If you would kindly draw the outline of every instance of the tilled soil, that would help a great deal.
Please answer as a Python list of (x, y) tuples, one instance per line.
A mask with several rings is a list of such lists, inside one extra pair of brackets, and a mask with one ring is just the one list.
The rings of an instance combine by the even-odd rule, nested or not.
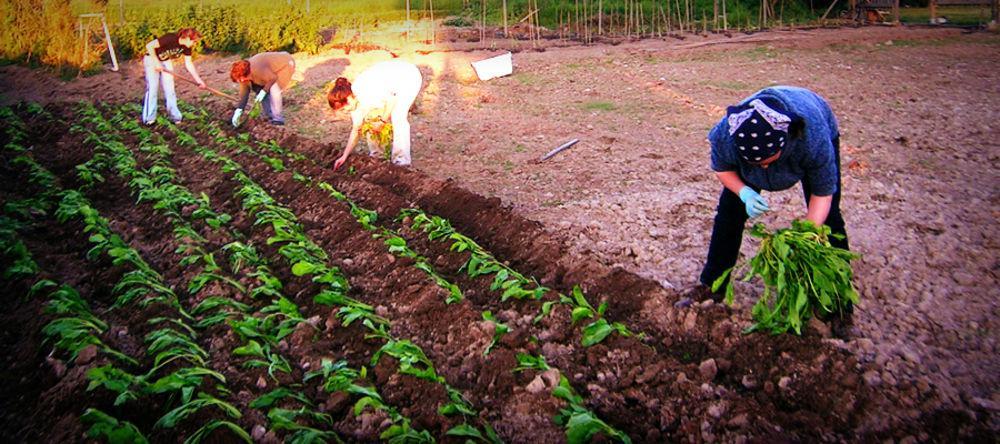
[[(465, 261), (413, 232), (405, 237), (466, 291), (468, 307), (445, 306), (441, 291), (387, 253), (332, 200), (307, 190), (249, 157), (239, 160), (301, 217), (347, 273), (360, 294), (400, 319), (398, 334), (412, 338), (428, 352), (452, 385), (465, 390), (508, 441), (561, 436), (548, 419), (559, 406), (552, 398), (525, 391), (532, 377), (508, 373), (516, 349), (542, 354), (563, 371), (598, 414), (636, 439), (833, 438), (975, 437), (997, 429), (996, 281), (996, 200), (998, 181), (997, 37), (953, 31), (871, 28), (762, 33), (756, 43), (696, 45), (726, 38), (651, 41), (516, 54), (516, 75), (486, 83), (476, 83), (466, 63), (488, 53), (434, 53), (414, 57), (428, 80), (414, 116), (414, 167), (430, 177), (352, 156), (356, 177), (303, 165), (385, 219), (411, 204), (445, 217), (515, 267), (563, 293), (579, 282), (590, 296), (612, 302), (608, 315), (648, 334), (645, 342), (616, 338), (587, 350), (579, 346), (578, 331), (553, 324), (538, 333), (529, 325), (486, 359), (471, 351), (485, 346), (490, 334), (477, 312), (489, 309), (511, 324), (532, 312), (531, 303), (508, 307), (489, 297), (488, 283), (465, 280), (455, 267)], [(708, 170), (705, 134), (727, 105), (772, 82), (807, 86), (827, 97), (840, 121), (843, 141), (844, 209), (853, 248), (864, 256), (855, 266), (862, 302), (855, 317), (861, 334), (846, 343), (809, 330), (804, 338), (741, 336), (754, 288), (742, 285), (736, 307), (673, 308), (677, 291), (692, 282), (703, 260), (718, 186)], [(255, 138), (276, 141), (323, 163), (333, 160), (332, 146), (310, 141), (340, 142), (345, 122), (325, 113), (320, 89), (340, 72), (353, 73), (385, 55), (369, 54), (310, 58), (305, 80), (289, 95), (289, 125), (285, 130), (250, 124)], [(57, 88), (73, 97), (141, 97), (141, 76), (123, 81), (107, 75)], [(238, 214), (223, 184), (189, 155), (177, 154), (189, 186), (212, 193), (212, 201)], [(26, 374), (34, 391), (51, 389), (54, 379), (35, 336), (29, 348), (16, 350), (37, 357)], [(778, 226), (799, 215), (800, 191), (771, 194), (772, 207), (782, 208), (764, 222)], [(531, 160), (574, 136), (582, 143), (544, 164)], [(221, 82), (228, 60), (206, 60), (205, 77)], [(71, 168), (77, 160), (59, 150), (40, 162)], [(52, 101), (30, 91), (37, 76), (12, 79), (26, 97)], [(11, 313), (20, 320), (36, 318), (38, 307), (29, 304)], [(429, 411), (416, 414), (422, 426), (445, 430)], [(543, 333), (552, 343), (536, 347), (526, 338)], [(4, 330), (13, 345), (21, 332)], [(332, 132), (315, 130), (333, 119)], [(357, 426), (345, 416), (342, 432)], [(6, 66), (4, 78), (23, 72)], [(552, 323), (569, 319), (558, 312)]]

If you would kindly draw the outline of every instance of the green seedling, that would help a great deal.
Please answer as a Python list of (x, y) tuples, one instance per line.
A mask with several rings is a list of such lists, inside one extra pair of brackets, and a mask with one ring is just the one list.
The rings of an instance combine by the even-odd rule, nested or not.
[(496, 433), (494, 429), (488, 423), (483, 423), (484, 433), (470, 424), (461, 424), (449, 429), (446, 433), (447, 436), (452, 436), (464, 438), (468, 438), (465, 442), (481, 442), (489, 444), (502, 444), (503, 442)]
[(155, 428), (173, 428), (189, 416), (205, 408), (213, 407), (232, 418), (239, 418), (242, 416), (239, 410), (231, 404), (206, 393), (198, 393), (197, 399), (186, 402), (170, 411), (161, 417), (154, 425)]
[(460, 392), (448, 386), (447, 390), (449, 397), (449, 402), (443, 405), (439, 409), (439, 413), (445, 416), (453, 416), (457, 414), (461, 414), (465, 416), (476, 416), (477, 412), (473, 410), (469, 402), (465, 400)]
[(322, 359), (320, 370), (309, 372), (305, 375), (303, 383), (317, 377), (321, 377), (323, 381), (322, 385), (325, 391), (329, 393), (338, 392), (349, 392), (355, 388), (360, 388), (354, 381), (364, 378), (366, 373), (364, 369), (360, 372), (350, 368), (347, 362), (343, 360), (334, 363), (328, 359)]
[(290, 374), (292, 370), (290, 365), (285, 358), (276, 353), (272, 352), (270, 345), (262, 345), (258, 342), (254, 340), (250, 340), (246, 345), (234, 349), (233, 354), (236, 356), (247, 356), (259, 358), (249, 360), (243, 364), (244, 367), (253, 368), (263, 367), (267, 369), (267, 373), (273, 380), (278, 381), (273, 372), (278, 371)]
[(566, 401), (568, 406), (561, 410), (555, 419), (556, 423), (566, 428), (567, 442), (573, 444), (582, 444), (589, 443), (594, 436), (600, 433), (608, 439), (613, 439), (626, 444), (630, 444), (631, 440), (627, 435), (609, 425), (585, 408), (583, 398), (574, 390), (565, 376), (560, 376), (560, 384), (552, 390), (553, 396)]
[(87, 389), (88, 393), (99, 386), (116, 394), (117, 394), (113, 405), (118, 406), (124, 404), (125, 402), (137, 400), (142, 392), (145, 390), (145, 383), (143, 379), (111, 365), (104, 365), (104, 366), (92, 368), (87, 372), (87, 376), (89, 383)]
[(254, 443), (252, 437), (238, 425), (229, 421), (219, 420), (212, 420), (207, 423), (185, 440), (183, 444), (197, 444), (202, 442), (212, 434), (212, 432), (219, 428), (224, 428), (229, 430), (238, 438), (242, 441), (248, 444)]
[(403, 374), (409, 375), (435, 383), (444, 383), (444, 378), (438, 375), (432, 362), (417, 345), (408, 340), (400, 340), (393, 338), (387, 338), (381, 335), (368, 335), (371, 336), (378, 336), (387, 341), (374, 355), (371, 361), (370, 365), (374, 367), (379, 361), (383, 355), (387, 355), (391, 356), (399, 361), (399, 371)]
[(289, 398), (297, 401), (303, 404), (311, 406), (312, 404), (305, 395), (300, 392), (293, 391), (285, 387), (281, 387), (259, 397), (250, 403), (250, 408), (261, 409), (270, 408), (283, 399)]
[(518, 353), (516, 357), (519, 365), (512, 370), (516, 373), (528, 370), (546, 371), (551, 368), (547, 363), (543, 354), (536, 357), (525, 353)]
[(490, 344), (484, 352), (484, 356), (489, 354), (503, 336), (510, 331), (509, 327), (505, 324), (501, 323), (495, 319), (491, 311), (483, 311), (482, 316), (483, 320), (493, 323), (494, 329), (494, 334)]
[(144, 444), (149, 442), (135, 425), (129, 422), (119, 420), (99, 410), (92, 408), (88, 408), (80, 418), (82, 424), (90, 426), (86, 433), (88, 438), (96, 440), (101, 439), (111, 444)]

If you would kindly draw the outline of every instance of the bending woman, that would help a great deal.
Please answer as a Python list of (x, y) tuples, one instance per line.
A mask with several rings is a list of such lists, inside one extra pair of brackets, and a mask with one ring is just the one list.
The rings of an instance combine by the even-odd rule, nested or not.
[[(408, 113), (422, 85), (422, 77), (419, 70), (414, 64), (396, 59), (376, 64), (359, 74), (353, 84), (344, 77), (339, 77), (328, 94), (328, 103), (333, 110), (348, 109), (353, 125), (343, 153), (334, 164), (334, 170), (343, 165), (356, 146), (364, 120), (377, 119), (393, 125), (393, 134), (391, 160), (394, 164), (406, 166), (411, 164), (410, 125), (408, 121)], [(369, 140), (369, 154), (373, 156), (379, 155), (379, 148)]]
[(817, 94), (804, 88), (789, 86), (774, 86), (760, 91), (727, 109), (727, 115), (710, 132), (708, 138), (711, 144), (711, 165), (723, 187), (719, 200), (706, 261), (700, 277), (700, 283), (686, 293), (693, 300), (713, 299), (720, 302), (724, 296), (720, 293), (712, 293), (710, 289), (714, 281), (737, 262), (745, 224), (748, 218), (755, 218), (770, 210), (767, 200), (761, 195), (761, 191), (781, 191), (801, 183), (806, 205), (805, 218), (817, 225), (827, 224), (834, 233), (845, 237), (829, 239), (832, 246), (848, 249), (845, 224), (840, 207), (841, 193), (841, 178), (838, 123), (827, 102)]
[(142, 118), (144, 124), (150, 125), (156, 120), (158, 101), (158, 90), (161, 83), (164, 92), (167, 109), (171, 120), (176, 123), (182, 121), (182, 115), (177, 106), (177, 99), (174, 86), (173, 68), (172, 60), (183, 56), (185, 67), (201, 89), (205, 89), (206, 85), (200, 77), (192, 61), (192, 49), (196, 42), (201, 39), (201, 35), (193, 28), (185, 28), (173, 33), (167, 33), (151, 41), (146, 45), (147, 53), (143, 59), (147, 88), (144, 100)]

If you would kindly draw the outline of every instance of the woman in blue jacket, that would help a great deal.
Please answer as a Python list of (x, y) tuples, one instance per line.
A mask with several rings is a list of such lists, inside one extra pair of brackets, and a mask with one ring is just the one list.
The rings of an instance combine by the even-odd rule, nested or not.
[(727, 114), (709, 133), (711, 148), (711, 167), (724, 187), (720, 196), (706, 262), (700, 276), (700, 283), (688, 296), (696, 300), (713, 299), (720, 302), (723, 294), (710, 292), (711, 284), (737, 261), (746, 221), (770, 210), (768, 202), (760, 192), (785, 190), (801, 182), (807, 205), (805, 218), (818, 225), (827, 224), (833, 233), (843, 235), (842, 239), (830, 238), (831, 245), (848, 249), (845, 225), (840, 208), (841, 187), (839, 152), (839, 133), (836, 119), (825, 100), (811, 90), (789, 86), (776, 86), (761, 90), (727, 110)]

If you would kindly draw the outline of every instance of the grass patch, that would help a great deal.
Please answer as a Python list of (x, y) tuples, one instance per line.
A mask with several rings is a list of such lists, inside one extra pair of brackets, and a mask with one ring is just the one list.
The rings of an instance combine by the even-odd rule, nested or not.
[(702, 85), (712, 86), (724, 89), (731, 90), (739, 91), (751, 89), (752, 87), (750, 84), (739, 81), (728, 80), (712, 81), (714, 80), (701, 81)]
[[(988, 5), (982, 6), (945, 6), (937, 8), (937, 17), (947, 17), (947, 24), (956, 25), (981, 25), (989, 22), (990, 18), (990, 9)], [(904, 23), (919, 24), (925, 24), (929, 23), (930, 17), (930, 12), (929, 8), (900, 8), (900, 21)]]
[(522, 73), (514, 74), (513, 78), (517, 80), (521, 84), (527, 86), (532, 86), (538, 84), (541, 80), (540, 76), (533, 73), (526, 72)]
[(773, 59), (777, 57), (777, 53), (774, 49), (763, 46), (759, 46), (747, 51), (738, 52), (739, 55), (751, 61), (760, 61)]
[(595, 101), (591, 102), (587, 102), (582, 105), (583, 109), (589, 111), (613, 111), (617, 109), (617, 106), (613, 102), (601, 101)]

